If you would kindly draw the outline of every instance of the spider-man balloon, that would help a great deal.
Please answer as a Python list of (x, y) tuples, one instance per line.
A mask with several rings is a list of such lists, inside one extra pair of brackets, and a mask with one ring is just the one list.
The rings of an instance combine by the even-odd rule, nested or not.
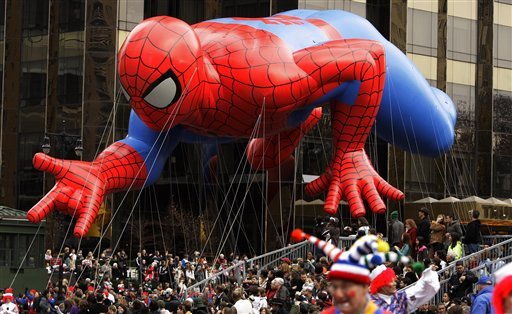
[(171, 17), (155, 17), (144, 21), (131, 32), (118, 54), (118, 71), (123, 90), (133, 109), (127, 138), (111, 145), (92, 162), (57, 160), (40, 153), (35, 155), (34, 164), (37, 169), (54, 174), (57, 182), (53, 189), (29, 211), (28, 218), (37, 223), (55, 208), (78, 217), (74, 232), (76, 237), (86, 234), (98, 211), (100, 204), (107, 193), (151, 184), (157, 179), (166, 160), (179, 142), (211, 142), (220, 138), (224, 141), (240, 138), (250, 138), (247, 157), (253, 168), (272, 168), (289, 159), (300, 140), (321, 119), (322, 105), (329, 104), (332, 123), (333, 152), (329, 166), (321, 176), (306, 187), (309, 194), (327, 193), (325, 209), (330, 214), (335, 212), (341, 199), (348, 200), (353, 217), (365, 215), (363, 199), (367, 200), (372, 211), (383, 214), (385, 207), (380, 195), (395, 200), (403, 199), (403, 193), (391, 186), (376, 173), (364, 152), (364, 144), (376, 118), (378, 134), (388, 141), (410, 151), (431, 155), (436, 155), (449, 149), (453, 142), (455, 111), (453, 104), (446, 94), (430, 86), (406, 56), (381, 36), (373, 26), (361, 17), (342, 11), (323, 11), (295, 10), (265, 18), (223, 18), (190, 25)]

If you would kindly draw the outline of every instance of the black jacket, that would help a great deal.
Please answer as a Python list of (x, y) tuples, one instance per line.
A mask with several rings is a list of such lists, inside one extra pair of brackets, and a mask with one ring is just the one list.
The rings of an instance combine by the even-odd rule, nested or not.
[[(465, 296), (471, 292), (474, 283), (478, 282), (478, 278), (472, 271), (466, 270), (461, 274), (457, 273), (457, 272), (452, 275), (449, 280), (450, 295), (454, 298), (458, 298), (459, 299)], [(459, 278), (463, 276), (466, 277), (464, 281), (460, 282)]]
[(479, 244), (482, 242), (481, 235), (481, 230), (480, 232), (481, 223), (479, 219), (471, 221), (467, 226), (466, 231), (464, 238), (463, 243), (468, 244)]
[(424, 241), (424, 243), (422, 244), (428, 245), (430, 242), (430, 232), (431, 234), (430, 226), (431, 224), (427, 217), (426, 217), (422, 220), (421, 220), (417, 227), (417, 234), (418, 238), (419, 236), (423, 237)]

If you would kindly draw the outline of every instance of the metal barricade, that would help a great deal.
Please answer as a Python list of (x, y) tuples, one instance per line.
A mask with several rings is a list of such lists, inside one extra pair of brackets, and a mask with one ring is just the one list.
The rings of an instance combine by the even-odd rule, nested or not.
[(482, 236), (482, 245), (486, 245), (491, 246), (507, 240), (512, 239), (512, 235), (485, 235), (487, 236)]
[[(491, 276), (493, 272), (494, 272), (508, 263), (512, 262), (512, 256), (506, 256), (508, 257), (501, 258), (494, 260), (489, 261), (479, 265), (474, 268), (470, 269), (469, 270), (475, 273), (479, 277), (483, 275)], [(428, 303), (436, 305), (442, 302), (442, 298), (445, 293), (450, 293), (449, 277), (444, 279), (440, 280), (440, 289), (433, 299)]]
[(214, 270), (215, 273), (201, 281), (187, 288), (185, 292), (182, 296), (183, 299), (203, 293), (206, 287), (213, 285), (223, 284), (228, 282), (234, 280), (240, 285), (247, 275), (247, 269), (257, 269), (258, 276), (262, 269), (273, 268), (277, 267), (281, 263), (281, 259), (286, 257), (291, 260), (299, 258), (307, 258), (307, 251), (312, 251), (313, 246), (309, 241), (304, 241), (299, 243), (292, 245), (270, 252), (261, 255), (244, 261), (240, 261), (226, 269), (220, 270)]
[(262, 269), (274, 268), (280, 264), (282, 258), (288, 258), (291, 260), (298, 258), (302, 258), (306, 259), (308, 250), (309, 251), (313, 252), (313, 245), (308, 241), (305, 241), (292, 245), (270, 252), (247, 260), (247, 264), (250, 269), (257, 269), (259, 274)]
[[(487, 247), (479, 251), (461, 258), (457, 261), (462, 261), (465, 268), (471, 270), (476, 269), (481, 266), (489, 268), (493, 265), (496, 266), (491, 269), (490, 273), (496, 269), (493, 268), (502, 266), (504, 260), (512, 259), (512, 238), (509, 238), (492, 246)], [(440, 277), (441, 289), (436, 297), (442, 298), (443, 293), (447, 292), (443, 285), (447, 285), (448, 279), (455, 273), (456, 269), (455, 261), (437, 272)], [(404, 290), (413, 285), (411, 285), (400, 290)]]
[(200, 293), (204, 292), (205, 288), (212, 284), (223, 284), (228, 282), (234, 279), (240, 284), (243, 279), (242, 274), (245, 272), (241, 270), (244, 266), (245, 262), (244, 261), (240, 261), (235, 264), (225, 269), (220, 270), (214, 269), (214, 273), (210, 276), (201, 281), (194, 284), (186, 289), (185, 293), (182, 295), (182, 299), (186, 299), (187, 297), (199, 295)]
[(355, 241), (356, 240), (356, 236), (354, 235), (352, 236), (345, 237), (347, 236), (339, 237), (338, 245), (338, 249), (339, 248), (345, 251), (349, 249)]

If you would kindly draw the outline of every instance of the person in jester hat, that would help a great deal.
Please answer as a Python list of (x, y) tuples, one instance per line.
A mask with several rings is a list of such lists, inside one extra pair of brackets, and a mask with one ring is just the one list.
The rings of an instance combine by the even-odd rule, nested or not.
[(14, 297), (12, 288), (7, 288), (3, 294), (2, 297), (0, 309), (0, 313), (10, 314), (14, 314), (19, 313), (19, 310), (17, 306), (14, 302)]
[(368, 290), (371, 283), (370, 274), (370, 269), (387, 261), (395, 262), (399, 260), (403, 262), (408, 262), (408, 258), (400, 256), (393, 252), (389, 252), (389, 244), (379, 239), (373, 235), (364, 236), (357, 240), (348, 251), (343, 252), (335, 246), (303, 232), (302, 230), (297, 229), (292, 232), (291, 237), (293, 241), (298, 242), (305, 239), (315, 244), (318, 248), (322, 249), (325, 253), (333, 262), (328, 274), (329, 286), (329, 291), (333, 300), (333, 306), (323, 311), (322, 314), (388, 314), (393, 313), (381, 308), (372, 301), (368, 294)]
[(380, 308), (388, 310), (395, 314), (401, 314), (412, 313), (420, 306), (427, 303), (436, 295), (440, 288), (439, 278), (436, 272), (430, 267), (425, 270), (423, 263), (416, 263), (412, 266), (416, 273), (421, 274), (420, 279), (412, 286), (403, 291), (397, 291), (396, 276), (394, 270), (383, 265), (380, 265), (373, 270), (370, 275), (371, 281), (370, 288), (371, 298)]

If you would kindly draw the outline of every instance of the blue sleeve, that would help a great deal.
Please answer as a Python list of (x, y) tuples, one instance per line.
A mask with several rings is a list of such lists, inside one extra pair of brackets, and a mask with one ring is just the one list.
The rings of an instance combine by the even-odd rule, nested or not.
[(471, 307), (471, 311), (470, 314), (478, 314), (487, 313), (487, 308), (484, 302), (477, 297), (478, 298), (475, 298), (474, 302)]
[(180, 141), (182, 130), (180, 126), (173, 127), (168, 132), (161, 132), (155, 131), (146, 126), (143, 121), (139, 118), (133, 110), (130, 113), (128, 136), (119, 142), (121, 142), (128, 145), (137, 151), (145, 161), (145, 165), (148, 175), (146, 186), (152, 184), (158, 179), (167, 160), (170, 155)]

